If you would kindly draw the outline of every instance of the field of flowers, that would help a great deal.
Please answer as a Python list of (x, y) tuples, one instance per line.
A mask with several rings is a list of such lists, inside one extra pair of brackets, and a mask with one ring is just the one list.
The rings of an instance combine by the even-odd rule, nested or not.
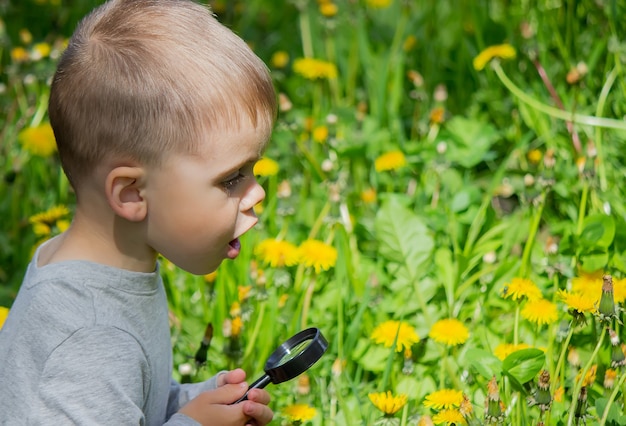
[[(277, 424), (290, 425), (626, 425), (626, 352), (623, 307), (626, 297), (626, 36), (626, 4), (621, 0), (240, 0), (208, 1), (220, 20), (242, 36), (273, 71), (281, 112), (270, 146), (255, 170), (268, 196), (256, 209), (261, 223), (243, 239), (241, 256), (207, 276), (190, 276), (163, 259), (162, 268), (169, 296), (176, 374), (183, 381), (198, 381), (228, 367), (243, 366), (251, 380), (262, 373), (266, 358), (280, 342), (305, 327), (319, 327), (329, 342), (328, 352), (307, 373), (290, 382), (269, 386)], [(50, 78), (59, 55), (77, 20), (98, 1), (25, 0), (20, 2), (0, 1), (1, 104), (0, 194), (0, 325), (11, 305), (34, 246), (68, 227), (75, 199), (58, 163), (46, 112)]]

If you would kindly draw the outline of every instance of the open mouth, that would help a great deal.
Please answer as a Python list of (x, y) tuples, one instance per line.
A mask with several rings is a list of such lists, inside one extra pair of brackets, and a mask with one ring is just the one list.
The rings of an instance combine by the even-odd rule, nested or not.
[(241, 244), (239, 238), (235, 238), (228, 243), (229, 249), (227, 254), (228, 258), (233, 259), (234, 259), (239, 255), (241, 247)]

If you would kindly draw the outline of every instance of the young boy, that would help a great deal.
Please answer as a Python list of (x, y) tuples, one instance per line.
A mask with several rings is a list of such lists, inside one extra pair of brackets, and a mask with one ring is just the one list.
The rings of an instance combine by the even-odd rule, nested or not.
[(275, 94), (267, 68), (240, 38), (218, 23), (207, 9), (189, 0), (110, 0), (82, 20), (61, 59), (51, 87), (49, 114), (63, 168), (76, 193), (77, 207), (70, 229), (38, 248), (0, 336), (0, 424), (165, 425), (266, 425), (272, 418), (267, 391), (252, 389), (246, 402), (230, 405), (246, 392), (245, 373), (240, 369), (220, 374), (205, 383), (180, 385), (171, 380), (172, 363), (167, 304), (157, 262), (158, 253), (192, 274), (206, 274), (216, 269), (223, 259), (237, 257), (241, 246), (238, 238), (258, 222), (252, 208), (266, 196), (253, 175), (253, 167), (265, 148), (275, 119)]

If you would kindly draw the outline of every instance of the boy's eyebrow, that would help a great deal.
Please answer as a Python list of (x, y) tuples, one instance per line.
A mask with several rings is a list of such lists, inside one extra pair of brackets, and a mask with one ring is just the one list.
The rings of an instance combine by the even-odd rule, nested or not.
[(243, 162), (238, 163), (234, 166), (230, 167), (226, 170), (222, 172), (218, 173), (220, 177), (226, 177), (232, 174), (236, 171), (240, 169), (249, 164), (251, 164), (255, 163), (262, 157), (261, 153), (250, 156), (242, 161)]

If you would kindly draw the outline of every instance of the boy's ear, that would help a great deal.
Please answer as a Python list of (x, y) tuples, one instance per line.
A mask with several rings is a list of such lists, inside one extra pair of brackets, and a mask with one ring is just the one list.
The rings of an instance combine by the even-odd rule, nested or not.
[(105, 183), (105, 189), (107, 198), (109, 205), (116, 215), (133, 222), (138, 222), (144, 220), (147, 214), (147, 200), (142, 196), (144, 171), (141, 167), (120, 166), (111, 170), (107, 176)]

